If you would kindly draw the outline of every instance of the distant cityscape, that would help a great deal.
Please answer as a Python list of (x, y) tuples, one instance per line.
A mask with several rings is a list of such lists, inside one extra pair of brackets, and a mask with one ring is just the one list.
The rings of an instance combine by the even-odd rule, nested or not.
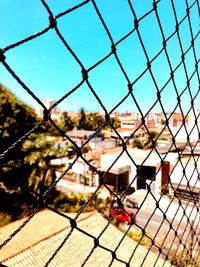
[[(74, 127), (73, 129), (66, 131), (67, 139), (56, 141), (56, 146), (59, 148), (68, 146), (68, 157), (64, 158), (58, 158), (50, 162), (56, 166), (65, 164), (65, 168), (69, 168), (76, 158), (76, 149), (69, 146), (73, 144), (82, 149), (85, 159), (95, 168), (93, 169), (80, 158), (77, 159), (75, 163), (65, 177), (58, 183), (57, 187), (62, 191), (68, 190), (70, 182), (80, 185), (88, 186), (92, 188), (99, 186), (100, 181), (96, 170), (103, 173), (107, 171), (112, 166), (108, 173), (104, 178), (104, 182), (109, 185), (114, 187), (117, 192), (125, 188), (131, 184), (132, 190), (147, 189), (149, 183), (149, 189), (157, 198), (167, 187), (167, 192), (176, 190), (176, 194), (184, 195), (185, 198), (192, 197), (198, 198), (199, 182), (195, 184), (196, 173), (190, 181), (190, 185), (193, 189), (191, 193), (187, 186), (187, 180), (182, 174), (183, 162), (187, 165), (186, 176), (191, 177), (194, 163), (190, 156), (200, 156), (199, 135), (200, 120), (199, 117), (200, 112), (191, 110), (188, 114), (175, 113), (167, 114), (150, 112), (142, 118), (140, 112), (113, 112), (109, 118), (119, 118), (120, 124), (115, 130), (111, 128), (98, 131)], [(64, 111), (59, 110), (56, 106), (51, 111), (51, 117), (55, 122), (59, 122)], [(48, 99), (43, 103), (48, 109), (55, 104), (55, 101)], [(124, 152), (116, 162), (115, 162), (125, 143), (129, 156)], [(69, 117), (74, 118), (77, 116), (78, 112), (67, 112)], [(35, 111), (41, 118), (43, 115), (43, 111), (41, 108)], [(176, 163), (181, 151), (182, 163)], [(141, 166), (141, 175), (138, 175), (136, 166)], [(104, 117), (104, 113), (96, 112), (100, 116)], [(91, 113), (85, 111), (86, 115)], [(165, 162), (163, 166), (161, 161)], [(169, 195), (173, 195), (172, 191)], [(60, 173), (57, 173), (58, 178)]]
[[(140, 112), (114, 112), (109, 116), (114, 118), (117, 117), (120, 121), (121, 124), (117, 131), (122, 134), (125, 138), (127, 134), (129, 137), (131, 133), (136, 129), (138, 129), (137, 134), (141, 137), (141, 131), (144, 127), (143, 125), (145, 121), (145, 127), (151, 130), (161, 130), (165, 125), (165, 131), (168, 131), (169, 128), (175, 136), (177, 141), (185, 141), (187, 138), (187, 133), (191, 134), (190, 135), (190, 141), (195, 141), (199, 140), (198, 127), (200, 127), (200, 110), (195, 110), (195, 115), (192, 108), (188, 114), (184, 114), (184, 117), (181, 113), (175, 112), (177, 113), (168, 113), (164, 114), (160, 112), (151, 112), (147, 114), (143, 114), (145, 118), (142, 120)], [(62, 114), (64, 111), (60, 110), (56, 105), (51, 111), (51, 117), (54, 122), (59, 122)], [(47, 99), (43, 102), (47, 109), (48, 109), (57, 102), (51, 99)], [(43, 117), (43, 110), (41, 106), (35, 109), (36, 113), (39, 117)], [(70, 118), (76, 117), (77, 112), (67, 112)], [(95, 112), (103, 117), (106, 115), (101, 112)], [(85, 110), (86, 114), (92, 113)], [(167, 118), (167, 123), (165, 122)]]

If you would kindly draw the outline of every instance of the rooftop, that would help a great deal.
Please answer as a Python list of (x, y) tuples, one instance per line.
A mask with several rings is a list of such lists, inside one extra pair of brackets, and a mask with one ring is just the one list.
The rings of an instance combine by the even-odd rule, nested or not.
[[(48, 216), (49, 211), (44, 211), (37, 214), (30, 223), (35, 224), (35, 232), (36, 233), (26, 230), (26, 234), (23, 237), (23, 229), (18, 235), (18, 241), (10, 245), (10, 249), (4, 250), (4, 252), (1, 256), (1, 263), (11, 267), (18, 267), (26, 266), (37, 267), (44, 266), (52, 256), (52, 261), (50, 261), (48, 266), (57, 266), (61, 267), (67, 266), (80, 267), (84, 262), (86, 267), (95, 266), (107, 267), (113, 260), (112, 266), (115, 267), (125, 266), (124, 262), (128, 262), (130, 259), (130, 266), (139, 267), (143, 261), (143, 266), (172, 266), (168, 262), (164, 262), (160, 257), (157, 261), (157, 256), (135, 242), (120, 231), (111, 224), (108, 225), (108, 221), (102, 217), (99, 213), (95, 212), (85, 215), (77, 220), (77, 228), (74, 228), (72, 232), (69, 221), (61, 217), (61, 225), (65, 221), (65, 227), (60, 230), (59, 220), (52, 221), (52, 214)], [(48, 219), (48, 226), (51, 230), (44, 239), (41, 221), (41, 217), (46, 217), (46, 225)], [(17, 243), (25, 241), (24, 249), (20, 250)], [(38, 231), (43, 238), (36, 242), (35, 233), (38, 236)], [(99, 243), (95, 247), (94, 238), (98, 238)], [(2, 234), (10, 225), (3, 227)], [(13, 253), (13, 245), (18, 252)], [(113, 252), (115, 252), (116, 257), (113, 259)], [(136, 250), (133, 256), (131, 255), (136, 247)], [(8, 258), (2, 261), (3, 256)], [(58, 228), (53, 228), (58, 224)], [(55, 225), (52, 229), (51, 225)], [(29, 235), (29, 243), (27, 239)], [(58, 254), (54, 252), (58, 250)], [(8, 244), (13, 242), (11, 240)], [(60, 249), (61, 243), (63, 245)], [(29, 228), (28, 224), (26, 227)]]
[(66, 134), (70, 136), (82, 137), (86, 136), (90, 136), (96, 133), (96, 131), (82, 130), (73, 130), (66, 133)]

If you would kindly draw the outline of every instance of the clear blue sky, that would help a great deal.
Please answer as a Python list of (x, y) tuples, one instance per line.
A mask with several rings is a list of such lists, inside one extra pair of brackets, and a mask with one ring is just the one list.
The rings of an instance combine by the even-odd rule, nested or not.
[[(53, 28), (48, 33), (33, 40), (6, 52), (6, 61), (27, 86), (43, 101), (47, 98), (57, 100), (78, 84), (82, 79), (80, 67), (61, 42)], [(84, 6), (58, 19), (57, 24), (60, 31), (69, 45), (79, 58), (86, 70), (110, 52), (111, 43), (97, 15), (91, 1)], [(3, 48), (15, 42), (40, 31), (49, 25), (48, 14), (39, 0), (0, 0), (0, 7), (1, 12), (0, 21), (0, 47)], [(127, 83), (113, 54), (110, 58), (89, 73), (89, 81), (109, 112), (127, 93)], [(129, 7), (127, 0), (96, 0), (97, 5), (115, 42), (116, 42), (134, 28), (134, 18)], [(146, 59), (136, 32), (117, 46), (117, 53), (122, 64), (132, 83), (146, 67)], [(150, 59), (158, 53), (162, 46), (162, 39), (154, 11), (140, 22), (139, 29)], [(89, 111), (103, 111), (87, 86), (83, 84), (77, 91), (58, 106), (62, 110), (75, 111), (82, 107)], [(144, 112), (148, 110), (156, 99), (156, 89), (148, 71), (134, 86), (134, 94), (141, 108)], [(175, 21), (170, 0), (161, 0), (158, 4), (158, 10), (165, 36), (170, 36), (175, 30)], [(37, 104), (12, 77), (0, 63), (0, 82), (12, 90), (16, 95), (27, 103), (35, 107)], [(169, 78), (169, 67), (164, 52), (152, 63), (152, 71), (160, 89)], [(167, 49), (174, 69), (181, 60), (181, 52), (176, 33), (167, 44)], [(47, 3), (55, 15), (84, 1), (70, 0), (48, 0)], [(176, 103), (176, 95), (171, 81), (161, 95), (165, 111), (171, 111)], [(138, 19), (152, 8), (152, 0), (131, 1)], [(191, 38), (188, 20), (187, 18), (181, 25), (179, 30), (184, 51), (191, 45)], [(190, 10), (190, 14), (194, 36), (199, 32), (199, 15), (196, 3)], [(175, 81), (180, 93), (186, 85), (186, 80), (183, 65), (175, 72)], [(179, 21), (186, 15), (186, 1), (174, 0)], [(185, 59), (189, 76), (193, 73), (195, 63), (192, 48)], [(118, 107), (117, 111), (138, 111), (131, 98)], [(181, 97), (183, 109), (187, 110), (190, 105), (190, 98), (187, 90)], [(198, 89), (198, 80), (196, 74), (191, 81), (191, 90), (194, 95)], [(200, 34), (194, 42), (198, 60), (200, 52), (199, 46)], [(199, 108), (199, 96), (195, 101), (195, 108)], [(160, 112), (161, 106), (157, 105), (154, 110)], [(188, 0), (189, 6), (194, 2)]]

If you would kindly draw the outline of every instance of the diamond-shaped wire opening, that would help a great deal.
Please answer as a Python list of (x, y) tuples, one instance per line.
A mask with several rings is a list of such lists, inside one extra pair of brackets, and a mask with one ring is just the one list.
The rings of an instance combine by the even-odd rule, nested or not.
[[(165, 4), (163, 1), (156, 1), (141, 8), (128, 0), (125, 6), (133, 23), (118, 34), (114, 33), (113, 23), (107, 15), (108, 11), (99, 1), (87, 1), (74, 3), (63, 10), (57, 9), (50, 3), (41, 0), (41, 4), (44, 8), (50, 24), (40, 32), (21, 40), (2, 49), (1, 61), (3, 66), (24, 89), (28, 93), (40, 104), (44, 111), (44, 117), (36, 127), (22, 136), (1, 155), (3, 159), (21, 143), (26, 144), (26, 138), (34, 133), (46, 123), (50, 123), (65, 140), (74, 145), (74, 157), (71, 163), (62, 170), (57, 178), (40, 194), (31, 185), (25, 186), (28, 191), (37, 196), (37, 203), (33, 203), (33, 209), (28, 219), (1, 244), (2, 248), (16, 235), (21, 231), (40, 209), (45, 207), (67, 219), (70, 224), (70, 229), (45, 262), (44, 266), (50, 265), (65, 255), (67, 246), (72, 242), (77, 245), (78, 238), (89, 239), (84, 242), (91, 245), (88, 252), (83, 249), (80, 266), (107, 264), (107, 266), (123, 264), (130, 267), (137, 259), (138, 251), (142, 251), (140, 255), (140, 266), (145, 265), (151, 259), (152, 266), (162, 266), (170, 262), (176, 265), (183, 259), (188, 263), (195, 262), (198, 266), (199, 248), (198, 230), (199, 220), (199, 174), (198, 170), (199, 162), (198, 142), (199, 136), (199, 114), (196, 110), (198, 106), (199, 90), (198, 54), (196, 45), (199, 37), (198, 27), (193, 20), (199, 10), (198, 0), (191, 3), (186, 0), (184, 4), (176, 3), (172, 0), (168, 2), (172, 20), (169, 25), (165, 25), (163, 16)], [(30, 44), (45, 39), (50, 34), (54, 35), (65, 50), (64, 54), (71, 58), (79, 74), (78, 80), (66, 85), (65, 95), (56, 97), (57, 101), (50, 107), (45, 107), (29, 80), (22, 75), (18, 77), (18, 69), (9, 62), (9, 52), (15, 52)], [(85, 96), (80, 90), (91, 92), (87, 102), (94, 101), (103, 111), (104, 120), (95, 132), (80, 144), (72, 140), (69, 133), (64, 132), (57, 123), (53, 121), (51, 114), (61, 104), (68, 104), (78, 96)], [(95, 172), (99, 180), (94, 192), (82, 203), (78, 212), (74, 218), (70, 218), (56, 208), (48, 205), (48, 197), (57, 185), (79, 161)], [(78, 14), (82, 13), (86, 15), (93, 13), (91, 20), (95, 19), (108, 45), (102, 53), (98, 54), (97, 43), (90, 40), (91, 32), (86, 43), (92, 53), (91, 63), (80, 46), (77, 46), (75, 39), (78, 35), (76, 30), (66, 29), (62, 24), (65, 20), (69, 23), (74, 22), (78, 29), (85, 22), (88, 29), (87, 21), (79, 21)], [(113, 198), (116, 206), (109, 215), (107, 220), (101, 219), (103, 227), (99, 230), (97, 235), (95, 231), (91, 232), (79, 224), (79, 220), (86, 209), (99, 194), (102, 188), (106, 189), (109, 197)], [(121, 146), (116, 153), (108, 156), (102, 154), (101, 165), (105, 164), (103, 172), (87, 157), (83, 150), (89, 143), (103, 128), (105, 124), (109, 125), (114, 135), (118, 140)], [(133, 104), (138, 112), (135, 127), (129, 135), (125, 138), (120, 130), (115, 127), (111, 120), (113, 111), (117, 111), (129, 102)], [(118, 184), (113, 189), (109, 183), (109, 174), (125, 162), (129, 164), (130, 178), (123, 192)], [(138, 189), (143, 188), (142, 198), (133, 216), (125, 207), (123, 203), (133, 186)], [(131, 221), (130, 225), (123, 225), (123, 229), (116, 233), (115, 242), (109, 246), (106, 237), (115, 229), (111, 223), (115, 221), (119, 211)], [(163, 127), (153, 130), (149, 124), (150, 116), (157, 107), (161, 108)], [(137, 44), (137, 53), (133, 50), (133, 61), (137, 56), (139, 50), (140, 69), (134, 64), (132, 70), (127, 59), (131, 52), (125, 50), (129, 42), (135, 39), (133, 44)], [(157, 23), (151, 24), (154, 29), (155, 38), (160, 39), (153, 48), (144, 27), (152, 20)], [(133, 149), (131, 143), (134, 136), (142, 134), (146, 151)], [(163, 56), (165, 62), (164, 75), (161, 80), (156, 69)], [(121, 248), (127, 249), (126, 242), (130, 244), (133, 240), (137, 241), (126, 256)], [(168, 141), (162, 153), (159, 141), (166, 134)], [(140, 94), (143, 86), (149, 101), (146, 107)], [(168, 162), (169, 154), (176, 152), (172, 163)], [(107, 86), (113, 87), (107, 94), (101, 90)], [(148, 243), (148, 248), (144, 250), (140, 247), (143, 241)], [(119, 92), (118, 98), (111, 103), (111, 96)], [(159, 218), (156, 228), (152, 226), (152, 220)], [(154, 186), (160, 187), (160, 195), (155, 194)], [(113, 81), (121, 75), (121, 85)], [(186, 141), (182, 144), (178, 142), (183, 134)], [(176, 112), (178, 112), (182, 120), (176, 121)], [(169, 108), (169, 96), (174, 99)], [(147, 216), (142, 223), (140, 219), (143, 215)], [(139, 236), (131, 231), (138, 230)], [(48, 141), (41, 145), (48, 147)], [(156, 251), (157, 255), (153, 256), (152, 251)], [(148, 91), (144, 83), (148, 83)], [(111, 70), (113, 63), (116, 68)], [(183, 103), (188, 99), (187, 106)], [(147, 168), (149, 173), (144, 174)], [(137, 158), (140, 153), (142, 158)], [(42, 164), (42, 158), (38, 165)], [(153, 161), (153, 172), (151, 167)], [(153, 234), (148, 233), (149, 229)]]

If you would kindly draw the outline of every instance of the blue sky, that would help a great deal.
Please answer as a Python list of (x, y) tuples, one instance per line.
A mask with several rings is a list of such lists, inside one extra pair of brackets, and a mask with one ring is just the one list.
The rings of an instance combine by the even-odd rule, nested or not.
[[(5, 53), (6, 61), (27, 86), (43, 101), (47, 98), (57, 100), (77, 85), (82, 80), (81, 68), (57, 36), (54, 29), (50, 29), (46, 34), (22, 45), (9, 50)], [(111, 43), (104, 29), (91, 1), (89, 3), (57, 20), (57, 25), (61, 33), (71, 48), (76, 53), (86, 70), (111, 52)], [(49, 25), (48, 14), (40, 0), (0, 0), (1, 15), (0, 20), (0, 47), (4, 48), (11, 44), (40, 31)], [(89, 81), (108, 111), (114, 108), (117, 104), (127, 93), (127, 82), (113, 54), (100, 65), (89, 72)], [(134, 28), (134, 18), (127, 0), (95, 0), (96, 4), (99, 9), (115, 43)], [(135, 32), (117, 46), (117, 54), (131, 82), (133, 82), (145, 70), (147, 61), (136, 32)], [(155, 14), (153, 11), (152, 13), (139, 22), (139, 30), (150, 60), (162, 49), (162, 37)], [(79, 89), (61, 103), (58, 107), (64, 110), (75, 111), (82, 107), (89, 111), (103, 111), (85, 82)], [(148, 70), (145, 75), (134, 85), (133, 90), (134, 95), (143, 112), (149, 110), (157, 98), (157, 90)], [(175, 31), (175, 20), (170, 0), (161, 0), (158, 4), (158, 12), (166, 39)], [(28, 94), (13, 78), (0, 63), (0, 82), (9, 88), (20, 98), (36, 108), (37, 104)], [(159, 57), (152, 63), (152, 72), (160, 90), (170, 77), (170, 71), (165, 54), (161, 53)], [(176, 33), (167, 43), (167, 49), (173, 69), (181, 62), (181, 50)], [(161, 97), (165, 111), (172, 111), (176, 104), (176, 94), (171, 81), (162, 92)], [(54, 16), (84, 1), (70, 0), (46, 0)], [(179, 28), (183, 51), (187, 50), (191, 43), (191, 36), (187, 17)], [(131, 2), (138, 18), (142, 17), (145, 13), (152, 9), (152, 0), (137, 0)], [(179, 93), (183, 91), (186, 85), (186, 75), (182, 64), (175, 73), (175, 82)], [(194, 37), (199, 31), (199, 17), (197, 3), (190, 10), (190, 16)], [(186, 1), (190, 5), (195, 1), (175, 0), (174, 3), (179, 21), (186, 15)], [(193, 74), (195, 62), (193, 52), (191, 48), (185, 59), (187, 67), (188, 77)], [(123, 104), (118, 107), (116, 111), (138, 111), (132, 99), (128, 98)], [(181, 101), (184, 112), (190, 107), (190, 97), (187, 89), (181, 96)], [(196, 73), (190, 81), (190, 88), (193, 95), (197, 94), (199, 83)], [(200, 34), (195, 41), (195, 48), (198, 61), (200, 52), (199, 47)], [(194, 101), (195, 108), (199, 108), (199, 96)], [(161, 108), (158, 103), (153, 110), (160, 112)]]

